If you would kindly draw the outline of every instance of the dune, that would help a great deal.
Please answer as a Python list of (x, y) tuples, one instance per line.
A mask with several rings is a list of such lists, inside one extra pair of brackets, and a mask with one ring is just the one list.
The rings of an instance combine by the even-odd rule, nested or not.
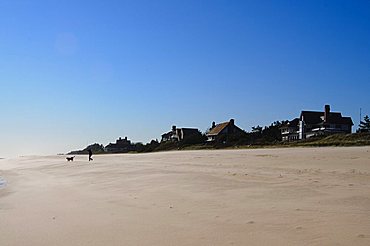
[(67, 162), (64, 156), (35, 156), (1, 160), (0, 165), (0, 177), (6, 185), (0, 186), (0, 245), (150, 245), (370, 245), (370, 147), (347, 147), (329, 148), (301, 148), (233, 150), (180, 151), (143, 154), (95, 155), (93, 162), (88, 162), (88, 156), (77, 156), (73, 162)]

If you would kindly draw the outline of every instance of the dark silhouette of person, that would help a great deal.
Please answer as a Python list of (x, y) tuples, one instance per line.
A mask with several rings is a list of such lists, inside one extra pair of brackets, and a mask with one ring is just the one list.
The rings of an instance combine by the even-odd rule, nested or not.
[(89, 157), (89, 161), (90, 161), (94, 160), (91, 158), (92, 154), (92, 152), (90, 148), (88, 151)]

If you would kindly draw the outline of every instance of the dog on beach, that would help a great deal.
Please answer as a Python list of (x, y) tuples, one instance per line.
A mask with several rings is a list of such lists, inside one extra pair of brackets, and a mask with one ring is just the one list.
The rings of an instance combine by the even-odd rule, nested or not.
[(72, 163), (75, 156), (71, 157), (66, 157), (66, 160), (69, 161), (67, 162), (72, 161)]

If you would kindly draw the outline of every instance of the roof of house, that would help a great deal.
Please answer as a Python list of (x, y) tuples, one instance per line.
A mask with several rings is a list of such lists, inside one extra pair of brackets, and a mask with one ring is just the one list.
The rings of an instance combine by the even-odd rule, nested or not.
[(353, 121), (352, 121), (351, 117), (344, 117), (339, 113), (330, 113), (328, 118), (328, 122), (331, 123), (338, 124), (342, 124), (353, 125)]
[(302, 111), (300, 117), (301, 120), (303, 116), (304, 123), (305, 122), (307, 124), (317, 124), (322, 122), (322, 120), (321, 118), (324, 114), (324, 112), (314, 111)]
[(230, 122), (228, 122), (230, 121), (218, 124), (207, 133), (207, 135), (217, 135), (224, 129), (228, 126)]
[(185, 134), (189, 134), (198, 133), (199, 131), (198, 129), (194, 128), (176, 128), (179, 130), (183, 130), (181, 131)]
[(188, 130), (192, 131), (196, 131), (199, 129), (195, 128), (178, 128), (176, 129)]
[[(303, 119), (306, 124), (318, 124), (323, 123), (323, 120), (324, 112), (312, 111), (302, 111), (300, 117), (301, 119), (303, 115)], [(337, 124), (344, 124), (353, 125), (353, 123), (351, 117), (344, 117), (338, 112), (330, 112), (328, 116), (328, 120), (327, 121), (328, 123)]]

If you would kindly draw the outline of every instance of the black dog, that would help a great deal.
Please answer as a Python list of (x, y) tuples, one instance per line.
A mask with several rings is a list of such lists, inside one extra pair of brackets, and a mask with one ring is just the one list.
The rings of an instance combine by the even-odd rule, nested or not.
[(72, 161), (72, 163), (75, 156), (71, 157), (66, 157), (67, 162), (68, 161)]

